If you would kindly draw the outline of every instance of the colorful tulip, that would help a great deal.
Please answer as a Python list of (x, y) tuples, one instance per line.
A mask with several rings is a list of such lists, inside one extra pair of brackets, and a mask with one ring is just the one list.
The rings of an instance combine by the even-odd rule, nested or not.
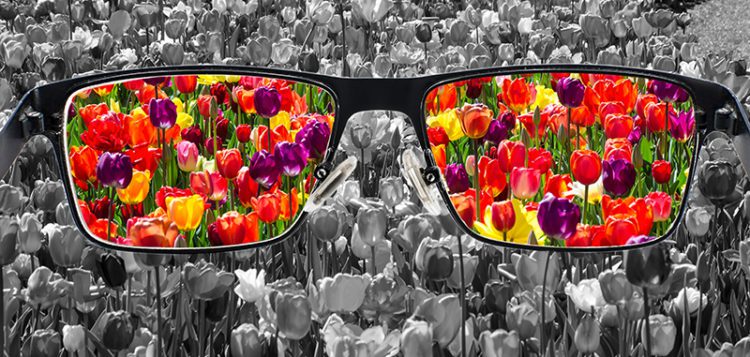
[(180, 93), (186, 94), (193, 93), (197, 86), (197, 76), (191, 75), (182, 75), (178, 76), (174, 76), (173, 79), (175, 86)]
[(233, 245), (257, 242), (259, 238), (257, 215), (252, 214), (248, 215), (242, 215), (235, 211), (230, 211), (216, 219), (216, 228), (222, 245)]
[(536, 97), (536, 91), (534, 87), (526, 82), (525, 78), (518, 78), (516, 79), (504, 79), (501, 85), (501, 92), (498, 96), (498, 101), (501, 101), (516, 113), (522, 113), (529, 105), (535, 101)]
[(257, 113), (264, 118), (270, 118), (276, 115), (280, 110), (282, 97), (276, 88), (263, 86), (255, 89), (254, 94), (254, 106)]
[(583, 149), (573, 151), (570, 160), (570, 164), (571, 170), (576, 181), (577, 181), (584, 185), (590, 185), (595, 183), (601, 175), (602, 171), (602, 161), (599, 156), (595, 151)]
[(97, 178), (101, 184), (107, 187), (124, 188), (129, 185), (133, 175), (133, 168), (131, 162), (130, 157), (121, 153), (116, 153), (104, 152), (99, 158), (96, 168), (96, 172)]
[[(210, 172), (203, 170), (205, 171), (192, 172), (189, 177), (190, 185), (192, 191), (207, 198), (212, 201), (218, 202), (222, 200), (227, 196), (228, 188), (228, 182), (218, 171)], [(165, 196), (165, 205), (162, 206), (166, 210), (167, 205)]]
[(98, 160), (98, 154), (94, 149), (88, 146), (77, 147), (73, 146), (70, 148), (69, 161), (72, 176), (78, 181), (84, 183), (93, 183), (97, 180), (96, 172), (96, 168)]
[(451, 163), (446, 166), (445, 173), (445, 178), (448, 189), (450, 193), (460, 193), (465, 191), (470, 188), (470, 183), (468, 175), (462, 164), (458, 163)]
[(237, 178), (234, 181), (235, 192), (242, 206), (246, 208), (251, 207), (251, 199), (257, 197), (259, 190), (259, 184), (250, 176), (250, 169), (247, 167), (242, 167), (239, 171)]
[(570, 191), (570, 186), (572, 182), (570, 175), (566, 174), (556, 174), (552, 175), (547, 175), (545, 185), (543, 192), (545, 194), (550, 193), (559, 198), (563, 197), (570, 198), (566, 193), (566, 192)]
[[(486, 156), (482, 156), (479, 161), (478, 168), (480, 172), (479, 181), (479, 185), (481, 188), (481, 193), (488, 192), (492, 198), (496, 197), (504, 191), (507, 185), (505, 174), (498, 174), (500, 171), (500, 165), (499, 160), (490, 158)], [(472, 160), (473, 156), (471, 156)]]
[(489, 128), (490, 122), (494, 116), (491, 110), (484, 104), (467, 104), (460, 108), (457, 112), (461, 128), (466, 136), (472, 139), (479, 139), (485, 136)]
[(515, 215), (515, 211), (512, 203), (509, 199), (505, 201), (492, 203), (491, 208), (491, 212), (492, 222), (493, 228), (501, 232), (506, 233), (514, 227), (516, 218)]
[(579, 106), (583, 102), (585, 86), (579, 79), (567, 77), (564, 77), (557, 81), (555, 89), (561, 104), (569, 108), (574, 108)]
[(695, 116), (692, 108), (687, 111), (681, 111), (676, 115), (670, 115), (669, 130), (672, 138), (683, 144), (693, 137), (695, 130)]
[(633, 119), (630, 115), (620, 114), (610, 114), (605, 117), (603, 122), (604, 124), (605, 134), (607, 138), (628, 138), (634, 127), (634, 123)]
[(160, 129), (169, 129), (175, 125), (177, 117), (177, 109), (175, 103), (170, 99), (152, 99), (149, 103), (149, 117), (153, 126)]
[(656, 183), (663, 184), (670, 182), (671, 175), (672, 169), (671, 165), (669, 161), (661, 160), (655, 160), (651, 167), (651, 172), (654, 179)]
[(266, 189), (268, 189), (276, 183), (281, 172), (281, 168), (277, 157), (264, 150), (255, 152), (250, 160), (249, 166), (250, 170), (250, 175), (262, 186)]
[(184, 140), (177, 144), (175, 148), (177, 152), (177, 163), (179, 168), (183, 171), (187, 172), (191, 172), (197, 170), (200, 156), (198, 148), (196, 144), (186, 140)]
[(523, 143), (517, 141), (503, 140), (498, 147), (497, 158), (500, 164), (500, 168), (503, 172), (508, 173), (512, 172), (512, 169), (516, 167), (523, 167), (526, 159), (526, 148)]
[(656, 95), (656, 97), (663, 101), (676, 102), (684, 102), (688, 100), (689, 96), (687, 92), (680, 85), (669, 82), (654, 79), (649, 81), (647, 88), (648, 88), (649, 93)]
[(167, 217), (162, 216), (160, 217), (140, 217), (129, 220), (127, 226), (127, 237), (135, 246), (156, 247), (170, 248), (174, 246), (174, 242), (180, 233), (176, 224), (168, 220)]
[(602, 182), (606, 191), (616, 196), (622, 196), (628, 193), (635, 183), (636, 173), (634, 165), (629, 161), (622, 159), (615, 159), (613, 160), (607, 160), (602, 162)]
[(118, 188), (116, 191), (118, 197), (122, 203), (131, 205), (143, 202), (148, 194), (150, 187), (150, 172), (146, 171), (141, 171), (135, 170), (132, 175), (132, 178), (129, 184), (124, 188)]
[(670, 195), (664, 192), (650, 192), (645, 198), (646, 202), (651, 206), (653, 212), (654, 222), (661, 222), (669, 220), (671, 214), (672, 204), (672, 200)]
[(290, 142), (282, 142), (277, 144), (273, 155), (276, 157), (276, 162), (280, 164), (281, 172), (284, 175), (290, 177), (297, 177), (306, 168), (308, 159), (308, 150), (301, 144)]
[(437, 113), (442, 113), (455, 107), (457, 103), (457, 90), (455, 84), (445, 84), (447, 85), (442, 85), (428, 92), (426, 100), (427, 111), (434, 116)]
[(187, 231), (195, 230), (200, 224), (203, 217), (205, 206), (204, 199), (198, 194), (186, 197), (167, 197), (165, 200), (167, 207), (167, 214), (170, 220), (174, 222), (180, 230)]
[(229, 180), (235, 179), (239, 174), (239, 172), (243, 165), (242, 155), (238, 149), (234, 148), (233, 149), (219, 150), (216, 154), (216, 162), (218, 170), (221, 175)]
[(534, 197), (539, 189), (541, 182), (541, 175), (539, 171), (534, 168), (516, 167), (512, 169), (510, 177), (510, 184), (513, 196), (522, 199), (530, 199)]
[(539, 224), (543, 232), (550, 237), (557, 239), (567, 239), (575, 234), (577, 225), (580, 221), (581, 213), (579, 207), (568, 199), (562, 198), (556, 198), (551, 194), (546, 194), (540, 203), (537, 213)]
[(576, 233), (566, 241), (566, 247), (581, 247), (604, 246), (608, 246), (613, 245), (607, 240), (606, 236), (605, 227), (600, 225), (592, 225), (578, 224)]

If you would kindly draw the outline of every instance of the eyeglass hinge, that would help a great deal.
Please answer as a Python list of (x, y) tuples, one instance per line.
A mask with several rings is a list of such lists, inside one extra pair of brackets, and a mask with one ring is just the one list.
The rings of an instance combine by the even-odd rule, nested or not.
[(440, 173), (439, 168), (435, 166), (432, 166), (425, 169), (424, 168), (420, 169), (424, 182), (429, 185), (437, 183), (439, 181), (439, 177)]
[(44, 117), (41, 112), (35, 111), (29, 111), (21, 115), (20, 121), (22, 126), (24, 138), (28, 138), (43, 133), (45, 130), (45, 126)]

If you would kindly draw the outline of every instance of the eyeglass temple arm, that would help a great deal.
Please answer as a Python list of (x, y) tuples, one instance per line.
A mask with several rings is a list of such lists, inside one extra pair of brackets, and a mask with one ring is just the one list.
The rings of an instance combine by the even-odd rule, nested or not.
[(0, 178), (5, 177), (24, 145), (33, 134), (37, 132), (37, 127), (42, 121), (33, 119), (41, 119), (41, 114), (34, 112), (30, 113), (26, 113), (26, 109), (30, 102), (30, 95), (32, 91), (29, 91), (19, 102), (16, 108), (10, 116), (4, 126), (0, 130)]

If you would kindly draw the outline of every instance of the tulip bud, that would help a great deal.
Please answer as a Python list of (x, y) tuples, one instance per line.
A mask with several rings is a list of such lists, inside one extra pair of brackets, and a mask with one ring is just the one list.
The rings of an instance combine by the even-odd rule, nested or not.
[(345, 213), (332, 206), (323, 206), (310, 213), (308, 220), (313, 236), (324, 242), (332, 241), (342, 235), (345, 221)]
[(260, 334), (256, 326), (249, 323), (245, 323), (232, 330), (230, 340), (230, 349), (233, 356), (237, 356), (260, 357), (262, 354), (262, 346)]
[(574, 336), (574, 342), (577, 348), (581, 353), (588, 354), (596, 352), (600, 344), (600, 327), (598, 322), (595, 318), (593, 314), (585, 314), (579, 323)]
[(124, 261), (120, 256), (110, 253), (104, 253), (99, 256), (96, 262), (99, 273), (107, 286), (111, 288), (117, 288), (122, 287), (127, 279), (127, 274)]
[(385, 238), (387, 219), (386, 214), (383, 209), (366, 207), (359, 210), (357, 214), (357, 225), (361, 239), (369, 246), (375, 246), (377, 243)]
[(306, 72), (317, 73), (320, 67), (319, 62), (317, 56), (314, 52), (306, 52), (299, 55), (298, 62), (299, 69)]
[(734, 166), (730, 162), (722, 160), (713, 160), (704, 162), (699, 171), (698, 182), (698, 186), (702, 194), (707, 198), (715, 205), (722, 205), (724, 200), (734, 192), (738, 179)]
[(19, 226), (18, 221), (7, 216), (2, 216), (0, 219), (0, 267), (13, 263), (18, 255), (18, 234)]
[(392, 208), (403, 201), (404, 197), (404, 184), (401, 177), (391, 177), (381, 178), (379, 191), (380, 197), (383, 201), (388, 207)]
[[(675, 341), (677, 329), (674, 322), (671, 318), (661, 314), (658, 314), (649, 316), (651, 353), (656, 356), (666, 356), (672, 351)], [(646, 324), (643, 324), (641, 332), (641, 338), (643, 342), (647, 341), (647, 334), (649, 331)]]
[(415, 33), (415, 35), (418, 41), (422, 43), (426, 43), (430, 41), (432, 38), (432, 31), (431, 26), (427, 23), (423, 22), (416, 26)]

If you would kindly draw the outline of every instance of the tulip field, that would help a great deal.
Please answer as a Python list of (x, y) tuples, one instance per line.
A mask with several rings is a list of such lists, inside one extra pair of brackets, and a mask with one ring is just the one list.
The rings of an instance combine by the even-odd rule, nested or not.
[[(32, 137), (0, 184), (0, 356), (313, 356), (496, 357), (519, 356), (750, 356), (750, 183), (729, 136), (721, 131), (698, 137), (691, 97), (665, 81), (573, 74), (479, 78), (443, 85), (428, 94), (424, 110), (430, 146), (451, 201), (443, 203), (462, 218), (430, 214), (405, 176), (404, 152), (422, 152), (411, 119), (400, 113), (379, 110), (336, 119), (331, 96), (312, 85), (267, 77), (195, 74), (145, 78), (93, 87), (71, 96), (65, 115), (65, 149), (77, 203), (69, 204), (52, 144), (45, 137)], [(407, 77), (513, 64), (593, 63), (657, 69), (724, 83), (750, 108), (750, 83), (745, 60), (734, 53), (702, 51), (690, 13), (669, 1), (635, 0), (349, 0), (344, 2), (320, 0), (0, 0), (0, 129), (4, 126), (22, 95), (35, 86), (98, 71), (209, 63), (268, 67), (349, 77)], [(312, 169), (325, 155), (335, 120), (348, 120), (335, 160), (358, 157), (357, 168), (329, 199), (309, 214), (294, 235), (278, 243), (219, 253), (149, 254), (105, 249), (86, 239), (73, 223), (75, 213), (97, 239), (124, 246), (203, 248), (260, 242), (287, 230), (299, 215), (313, 187)], [(560, 247), (554, 252), (505, 248), (469, 237), (460, 225), (492, 239)], [(615, 247), (648, 242), (665, 233), (673, 221), (677, 229), (667, 239), (646, 247), (620, 251)], [(564, 247), (610, 246), (612, 252), (569, 252)], [(686, 180), (692, 157), (699, 158), (692, 182)], [(496, 169), (508, 175), (486, 175)]]

